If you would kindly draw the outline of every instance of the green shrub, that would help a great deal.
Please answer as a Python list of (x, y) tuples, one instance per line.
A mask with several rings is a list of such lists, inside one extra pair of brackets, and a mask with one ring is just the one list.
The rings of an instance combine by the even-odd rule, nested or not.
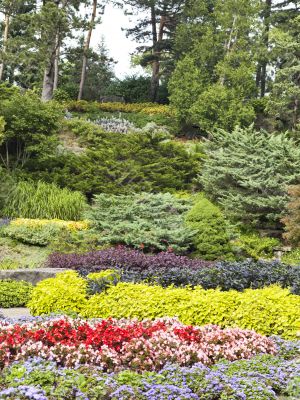
[(289, 252), (285, 253), (282, 258), (282, 262), (287, 263), (285, 264), (296, 265), (300, 265), (300, 248), (296, 248)]
[(74, 220), (80, 220), (86, 206), (86, 202), (84, 196), (78, 192), (72, 192), (67, 189), (61, 189), (54, 184), (48, 184), (40, 181), (36, 183), (21, 181), (16, 186), (9, 194), (7, 197), (5, 206), (3, 212), (5, 216), (13, 218), (19, 217), (24, 218), (51, 219)]
[(62, 228), (54, 224), (49, 224), (47, 225), (34, 226), (11, 225), (2, 228), (1, 233), (4, 237), (8, 237), (12, 239), (16, 240), (22, 243), (27, 244), (39, 246), (45, 246), (49, 245), (54, 238), (59, 236), (62, 230)]
[(22, 307), (27, 303), (29, 299), (33, 289), (33, 285), (27, 282), (23, 281), (16, 281), (7, 279), (9, 280), (0, 280), (0, 307), (4, 308), (17, 307)]
[(147, 318), (152, 319), (167, 316), (171, 317), (176, 316), (185, 324), (199, 325), (216, 324), (224, 328), (237, 326), (241, 328), (252, 329), (262, 334), (269, 335), (281, 335), (286, 338), (294, 338), (300, 328), (300, 297), (290, 293), (288, 289), (283, 289), (277, 286), (272, 286), (256, 290), (248, 289), (243, 292), (232, 291), (224, 292), (217, 290), (205, 290), (200, 287), (194, 289), (188, 288), (177, 288), (169, 287), (165, 289), (158, 286), (150, 286), (143, 284), (120, 283), (116, 286), (112, 286), (105, 292), (92, 296), (88, 301), (82, 312), (82, 316), (105, 318), (109, 317), (122, 318), (137, 318), (141, 320)]
[(184, 226), (184, 214), (190, 207), (190, 201), (177, 198), (168, 193), (162, 194), (163, 193), (155, 194), (143, 193), (143, 194), (116, 196), (103, 194), (95, 196), (93, 206), (87, 216), (91, 220), (94, 230), (98, 233), (100, 238), (103, 243), (117, 244), (123, 244), (137, 248), (143, 248), (147, 250), (166, 250), (171, 248), (176, 252), (181, 252), (186, 250), (190, 247), (191, 243), (192, 232)]
[(4, 259), (0, 261), (0, 270), (7, 270), (18, 269), (20, 268), (19, 263), (10, 259)]
[(32, 315), (48, 314), (52, 312), (81, 312), (85, 306), (87, 295), (87, 283), (85, 279), (79, 277), (77, 273), (73, 271), (66, 271), (61, 273), (60, 273), (54, 278), (49, 278), (38, 283), (34, 289), (30, 300), (27, 305), (29, 308)]
[(274, 257), (274, 249), (280, 245), (280, 241), (276, 238), (262, 237), (255, 234), (251, 234), (247, 235), (246, 234), (241, 236), (232, 244), (238, 248), (238, 252), (242, 252), (242, 255), (246, 257), (250, 257), (257, 260), (261, 258), (270, 259)]
[(55, 182), (60, 186), (83, 192), (89, 197), (97, 193), (127, 194), (131, 192), (173, 192), (177, 190), (187, 190), (191, 188), (193, 179), (200, 169), (197, 155), (189, 153), (181, 143), (166, 139), (166, 135), (155, 130), (144, 133), (135, 133), (125, 134), (104, 132), (97, 125), (81, 120), (72, 120), (67, 122), (70, 133), (76, 135), (75, 139), (83, 151), (79, 154), (68, 151), (63, 152), (50, 159), (36, 163), (29, 163), (27, 169), (30, 173), (30, 177), (36, 180), (40, 179), (50, 182)]
[(248, 225), (255, 227), (272, 228), (280, 226), (280, 219), (287, 203), (288, 199), (286, 191), (287, 185), (299, 182), (300, 156), (300, 147), (284, 133), (273, 134), (263, 131), (258, 132), (251, 126), (243, 129), (237, 127), (233, 132), (226, 132), (222, 130), (214, 133), (213, 140), (209, 142), (207, 149), (207, 157), (202, 168), (202, 174), (199, 178), (199, 182), (203, 185), (205, 193), (220, 204), (228, 217), (244, 227)]
[(207, 260), (226, 259), (233, 257), (229, 240), (228, 228), (221, 210), (202, 195), (196, 197), (195, 204), (186, 216), (186, 223), (189, 228), (195, 232), (194, 240), (195, 254), (199, 257)]
[(59, 235), (53, 238), (49, 246), (49, 250), (52, 254), (53, 252), (64, 253), (75, 253), (80, 254), (89, 252), (97, 250), (101, 250), (105, 247), (101, 243), (101, 239), (97, 233), (94, 233), (89, 230), (76, 231), (72, 231), (64, 229), (60, 233)]
[(4, 116), (5, 124), (4, 132), (0, 144), (0, 153), (1, 155), (0, 164), (4, 165), (7, 170), (13, 170), (17, 168), (22, 168), (30, 161), (35, 162), (40, 159), (48, 158), (50, 153), (54, 152), (57, 146), (58, 142), (56, 134), (58, 130), (60, 121), (63, 115), (61, 107), (57, 103), (51, 102), (42, 102), (37, 94), (30, 91), (26, 91), (22, 94), (17, 91), (7, 98), (1, 99), (1, 92), (0, 95), (0, 104), (1, 116)]

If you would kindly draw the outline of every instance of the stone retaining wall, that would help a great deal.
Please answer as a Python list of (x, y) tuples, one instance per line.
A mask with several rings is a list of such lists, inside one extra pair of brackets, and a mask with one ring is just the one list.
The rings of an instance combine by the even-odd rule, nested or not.
[(45, 268), (41, 268), (37, 269), (26, 269), (4, 270), (0, 270), (0, 280), (6, 279), (19, 280), (23, 280), (31, 283), (35, 285), (37, 283), (42, 280), (53, 277), (55, 277), (57, 273), (65, 271), (65, 269)]

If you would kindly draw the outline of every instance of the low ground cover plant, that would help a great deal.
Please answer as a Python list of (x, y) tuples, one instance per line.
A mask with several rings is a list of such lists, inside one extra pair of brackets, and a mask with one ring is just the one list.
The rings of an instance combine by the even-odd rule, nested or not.
[(294, 338), (299, 334), (300, 314), (300, 297), (292, 294), (288, 289), (283, 289), (275, 285), (260, 289), (247, 289), (243, 292), (234, 291), (224, 292), (213, 289), (205, 290), (199, 286), (183, 288), (153, 286), (142, 283), (136, 284), (123, 282), (110, 286), (100, 293), (89, 296), (87, 288), (87, 280), (74, 271), (67, 271), (59, 274), (54, 278), (50, 278), (38, 283), (33, 291), (28, 306), (33, 315), (49, 314), (53, 312), (76, 312), (87, 318), (137, 318), (141, 320), (148, 318), (153, 319), (168, 316), (173, 317), (177, 316), (182, 323), (195, 325), (216, 324), (223, 328), (238, 326), (245, 329), (252, 329), (262, 334), (269, 335), (281, 335), (286, 338)]
[(44, 360), (39, 357), (34, 357), (24, 362), (18, 362), (4, 369), (0, 378), (0, 399), (14, 399), (20, 396), (31, 399), (49, 400), (62, 399), (74, 400), (80, 398), (92, 400), (123, 399), (152, 400), (201, 400), (205, 399), (224, 400), (240, 399), (255, 400), (275, 400), (282, 398), (281, 394), (290, 397), (283, 397), (290, 400), (297, 400), (297, 385), (299, 373), (299, 364), (295, 359), (287, 360), (283, 358), (268, 355), (254, 356), (251, 360), (246, 360), (230, 362), (220, 362), (212, 367), (205, 366), (199, 363), (189, 367), (185, 367), (169, 364), (156, 373), (145, 372), (141, 374), (127, 370), (112, 374), (104, 373), (95, 367), (73, 369), (65, 367), (61, 367), (59, 363)]
[(2, 236), (10, 238), (22, 243), (39, 246), (48, 246), (55, 238), (59, 238), (63, 235), (63, 231), (74, 232), (88, 229), (88, 222), (84, 221), (66, 221), (55, 219), (47, 220), (49, 219), (31, 219), (20, 218), (9, 221), (10, 222), (1, 228), (0, 235)]
[(27, 282), (23, 281), (18, 281), (8, 279), (4, 280), (0, 280), (0, 307), (2, 308), (21, 307), (26, 305), (30, 298), (33, 289), (33, 285)]
[(69, 221), (57, 219), (31, 219), (21, 218), (17, 218), (10, 221), (10, 226), (25, 226), (31, 228), (33, 228), (47, 225), (51, 224), (56, 225), (59, 227), (67, 229), (69, 231), (75, 232), (76, 231), (87, 230), (89, 227), (89, 222), (87, 221)]
[(276, 238), (268, 237), (262, 237), (254, 233), (248, 234), (241, 234), (237, 239), (233, 241), (232, 245), (236, 250), (237, 255), (240, 254), (240, 256), (249, 257), (257, 260), (262, 259), (272, 259), (274, 256), (274, 250), (280, 246), (280, 240)]
[[(43, 247), (40, 246), (28, 245), (7, 237), (1, 237), (0, 233), (0, 269), (11, 269), (18, 268), (22, 269), (27, 268), (38, 268), (44, 266), (46, 260), (50, 252), (48, 247), (43, 246)], [(10, 266), (13, 268), (8, 268)]]
[(13, 325), (5, 321), (0, 323), (1, 348), (0, 357), (0, 363), (2, 367), (16, 360), (25, 360), (33, 356), (39, 356), (46, 359), (56, 361), (62, 365), (70, 367), (81, 365), (89, 365), (98, 366), (104, 371), (116, 371), (126, 369), (140, 372), (158, 370), (169, 362), (184, 366), (189, 366), (199, 362), (209, 366), (222, 359), (235, 360), (242, 358), (247, 359), (259, 354), (275, 354), (277, 350), (275, 341), (251, 331), (235, 328), (222, 330), (220, 327), (211, 325), (200, 327), (186, 326), (181, 324), (178, 320), (167, 318), (153, 321), (147, 320), (140, 322), (136, 320), (117, 320), (111, 319), (99, 321), (89, 321), (64, 317), (56, 317), (42, 322), (22, 323)]

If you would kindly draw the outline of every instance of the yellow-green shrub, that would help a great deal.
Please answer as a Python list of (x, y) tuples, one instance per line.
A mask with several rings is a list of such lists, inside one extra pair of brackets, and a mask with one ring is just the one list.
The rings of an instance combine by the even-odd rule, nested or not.
[(100, 317), (131, 318), (135, 317), (139, 319), (177, 316), (183, 323), (196, 325), (217, 324), (223, 327), (232, 327), (237, 326), (242, 328), (251, 329), (266, 335), (281, 335), (286, 338), (294, 338), (300, 330), (300, 296), (292, 295), (288, 289), (283, 289), (277, 286), (272, 286), (255, 290), (249, 289), (241, 293), (236, 291), (222, 292), (218, 290), (205, 290), (200, 287), (194, 289), (186, 288), (176, 288), (170, 287), (165, 289), (158, 286), (150, 286), (143, 284), (120, 283), (116, 286), (110, 287), (106, 292), (92, 296), (88, 301), (81, 315), (87, 317)]
[(55, 240), (61, 241), (63, 236), (67, 233), (71, 233), (88, 230), (88, 221), (67, 221), (56, 219), (34, 219), (18, 218), (11, 221), (9, 225), (5, 226), (2, 230), (1, 235), (16, 240), (22, 243), (40, 246), (47, 246)]
[(82, 278), (74, 271), (67, 271), (60, 273), (54, 278), (50, 278), (39, 282), (34, 289), (30, 300), (27, 305), (29, 308), (32, 315), (37, 315), (48, 314), (52, 312), (81, 312), (86, 305), (87, 297), (87, 284), (86, 280)]
[(29, 299), (33, 288), (32, 284), (25, 281), (19, 281), (8, 279), (0, 280), (0, 307), (4, 308), (17, 307), (21, 307), (25, 305)]
[(137, 113), (142, 113), (150, 115), (159, 114), (172, 115), (173, 113), (169, 105), (160, 105), (156, 103), (130, 103), (111, 102), (101, 103), (97, 102), (77, 101), (70, 101), (65, 103), (65, 106), (71, 111), (87, 112), (92, 111), (100, 110), (101, 111), (114, 112)]
[(23, 226), (31, 228), (42, 227), (40, 226), (51, 225), (55, 225), (59, 227), (60, 228), (64, 228), (68, 230), (69, 231), (76, 231), (87, 230), (89, 227), (89, 222), (87, 221), (68, 221), (57, 219), (36, 219), (22, 218), (13, 219), (10, 223), (11, 226)]

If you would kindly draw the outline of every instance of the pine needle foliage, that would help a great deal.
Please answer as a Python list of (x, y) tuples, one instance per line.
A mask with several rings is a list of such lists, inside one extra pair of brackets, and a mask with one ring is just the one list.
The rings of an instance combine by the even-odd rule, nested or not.
[(169, 193), (160, 193), (156, 194), (144, 193), (132, 195), (111, 195), (101, 194), (94, 197), (94, 204), (87, 216), (92, 223), (95, 231), (99, 234), (99, 238), (103, 243), (112, 244), (124, 244), (136, 248), (141, 248), (149, 251), (166, 250), (171, 250), (177, 253), (183, 252), (190, 248), (192, 241), (192, 234), (194, 233), (184, 226), (184, 215), (190, 208), (192, 204), (189, 200), (181, 199), (177, 198)]
[(287, 187), (300, 181), (299, 171), (300, 167), (300, 148), (286, 133), (270, 134), (264, 131), (256, 132), (252, 126), (244, 129), (236, 127), (231, 134), (221, 129), (215, 133), (212, 140), (208, 145), (207, 152), (207, 158), (199, 180), (203, 186), (206, 193), (223, 207), (228, 217), (238, 221), (243, 225), (247, 224), (265, 228), (278, 226), (288, 201)]
[(9, 194), (2, 214), (7, 217), (14, 218), (18, 217), (22, 218), (45, 219), (80, 220), (84, 211), (86, 204), (85, 197), (79, 192), (72, 192), (67, 189), (62, 189), (53, 184), (48, 184), (41, 181), (34, 183), (24, 181), (20, 181)]

